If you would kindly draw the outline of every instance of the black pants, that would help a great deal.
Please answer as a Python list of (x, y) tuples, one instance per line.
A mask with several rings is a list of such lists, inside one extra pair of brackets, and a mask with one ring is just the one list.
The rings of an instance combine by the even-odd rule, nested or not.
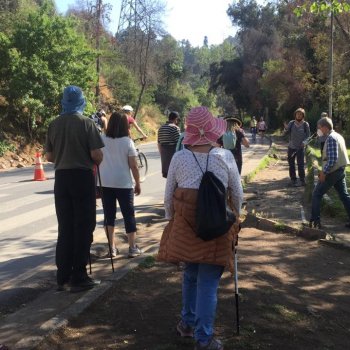
[(304, 148), (295, 149), (289, 148), (288, 149), (288, 155), (289, 171), (289, 175), (291, 179), (292, 180), (296, 180), (296, 176), (295, 159), (296, 157), (298, 169), (298, 173), (300, 180), (304, 180), (305, 178), (304, 156)]
[(162, 176), (167, 179), (167, 175), (170, 163), (173, 156), (176, 150), (176, 143), (175, 145), (171, 145), (159, 144), (160, 153), (161, 159), (162, 172)]
[(125, 188), (115, 188), (103, 187), (104, 205), (104, 210), (106, 221), (106, 225), (115, 227), (115, 222), (117, 210), (116, 201), (118, 201), (121, 212), (124, 220), (124, 224), (126, 233), (131, 233), (137, 231), (136, 227), (136, 223), (134, 205), (134, 191), (132, 187), (131, 189)]
[(88, 262), (89, 253), (93, 235), (96, 224), (96, 209), (95, 186), (94, 178), (92, 170), (70, 169), (66, 170), (57, 170), (55, 174), (55, 184), (54, 188), (56, 212), (58, 223), (58, 236), (56, 250), (57, 284), (63, 284), (70, 280), (74, 283), (78, 282), (87, 277), (86, 266)]

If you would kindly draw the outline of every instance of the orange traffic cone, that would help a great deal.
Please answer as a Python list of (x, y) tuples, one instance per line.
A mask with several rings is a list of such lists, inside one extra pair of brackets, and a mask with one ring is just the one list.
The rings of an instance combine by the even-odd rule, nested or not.
[(40, 152), (37, 152), (36, 155), (35, 169), (34, 176), (34, 181), (42, 181), (46, 180), (41, 159), (41, 155)]

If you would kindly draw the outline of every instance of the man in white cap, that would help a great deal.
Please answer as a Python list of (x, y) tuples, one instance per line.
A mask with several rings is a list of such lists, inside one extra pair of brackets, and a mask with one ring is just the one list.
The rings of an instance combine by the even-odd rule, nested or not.
[(143, 131), (138, 125), (134, 117), (133, 116), (133, 110), (132, 106), (128, 105), (126, 105), (122, 107), (122, 109), (127, 116), (128, 121), (129, 125), (129, 131), (131, 126), (135, 127), (136, 130), (141, 134), (143, 139), (147, 139), (147, 136)]

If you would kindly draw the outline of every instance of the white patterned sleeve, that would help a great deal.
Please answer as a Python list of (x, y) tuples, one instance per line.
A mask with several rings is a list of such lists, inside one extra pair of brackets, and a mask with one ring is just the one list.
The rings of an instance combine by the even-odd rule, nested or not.
[(178, 157), (176, 152), (175, 154), (172, 158), (168, 171), (164, 198), (165, 216), (166, 219), (169, 220), (173, 217), (174, 213), (173, 199), (173, 195), (176, 188), (177, 187), (176, 174), (175, 172), (178, 167), (177, 166), (177, 162)]
[(227, 152), (227, 157), (229, 166), (228, 189), (230, 197), (232, 200), (234, 207), (238, 214), (239, 213), (240, 213), (243, 200), (243, 189), (241, 181), (241, 177), (238, 171), (238, 169), (234, 158), (231, 152)]

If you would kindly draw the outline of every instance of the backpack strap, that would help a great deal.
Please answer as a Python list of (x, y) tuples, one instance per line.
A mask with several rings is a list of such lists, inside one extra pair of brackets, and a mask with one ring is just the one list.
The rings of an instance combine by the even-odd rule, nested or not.
[[(212, 146), (209, 150), (207, 159), (206, 163), (206, 167), (205, 172), (206, 172), (208, 168), (209, 156), (209, 155), (211, 151), (214, 147)], [(194, 153), (195, 152), (193, 152), (190, 150), (196, 161), (203, 175), (204, 173), (204, 172), (201, 167)]]

